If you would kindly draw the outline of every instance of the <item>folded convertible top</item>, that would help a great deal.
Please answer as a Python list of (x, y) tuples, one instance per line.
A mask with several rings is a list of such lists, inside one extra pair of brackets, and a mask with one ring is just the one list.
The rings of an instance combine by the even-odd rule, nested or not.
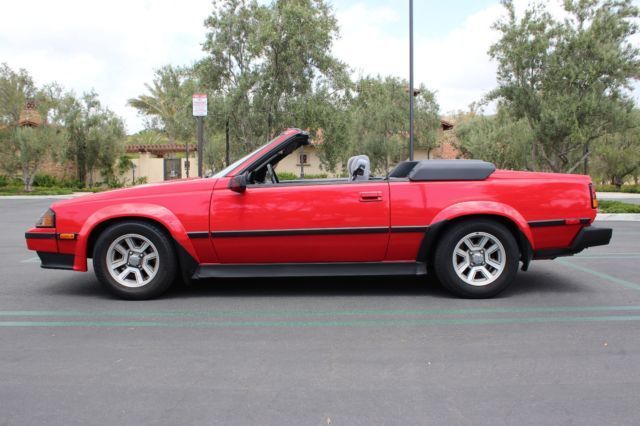
[(446, 181), (483, 180), (489, 177), (496, 169), (495, 165), (491, 163), (479, 160), (424, 160), (422, 161), (406, 161), (399, 164), (393, 169), (389, 176), (393, 178), (407, 178), (412, 181)]

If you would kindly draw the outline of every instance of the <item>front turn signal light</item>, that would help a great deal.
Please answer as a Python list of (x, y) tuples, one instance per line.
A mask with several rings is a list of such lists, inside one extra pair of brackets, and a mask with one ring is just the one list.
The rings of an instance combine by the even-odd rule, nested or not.
[(49, 209), (44, 213), (42, 215), (36, 223), (36, 227), (39, 228), (54, 228), (55, 226), (55, 213), (53, 210)]
[(592, 209), (597, 209), (598, 207), (598, 199), (597, 201), (596, 191), (592, 183), (590, 183), (589, 186), (591, 201), (591, 205)]

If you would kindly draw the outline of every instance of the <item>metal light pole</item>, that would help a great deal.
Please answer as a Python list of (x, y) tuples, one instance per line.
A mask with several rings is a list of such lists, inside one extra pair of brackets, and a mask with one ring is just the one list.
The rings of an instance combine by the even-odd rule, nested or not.
[(409, 22), (410, 44), (410, 51), (409, 60), (410, 64), (409, 91), (410, 104), (409, 131), (409, 160), (413, 162), (414, 156), (414, 86), (414, 75), (413, 71), (414, 67), (413, 60), (413, 0), (409, 0)]

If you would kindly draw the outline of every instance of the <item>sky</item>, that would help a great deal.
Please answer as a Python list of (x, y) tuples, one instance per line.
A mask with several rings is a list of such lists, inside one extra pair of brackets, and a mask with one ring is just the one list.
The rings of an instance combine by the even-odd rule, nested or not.
[[(200, 48), (206, 33), (203, 22), (212, 10), (211, 0), (111, 0), (105, 3), (83, 0), (30, 0), (27, 7), (21, 2), (3, 2), (0, 18), (0, 62), (5, 62), (13, 69), (26, 68), (39, 85), (55, 81), (78, 94), (95, 89), (102, 102), (124, 118), (129, 134), (143, 129), (143, 121), (134, 109), (126, 105), (127, 99), (145, 93), (144, 84), (152, 80), (154, 70), (166, 64), (188, 65), (205, 56)], [(443, 115), (465, 109), (495, 87), (496, 64), (490, 60), (487, 51), (498, 36), (490, 27), (504, 12), (498, 0), (414, 0), (415, 74), (416, 87), (422, 83), (435, 92)], [(390, 0), (329, 0), (333, 7), (340, 27), (340, 37), (334, 44), (334, 54), (352, 68), (354, 76), (369, 75), (393, 75), (409, 79), (408, 1)], [(548, 0), (555, 15), (561, 12), (559, 0)], [(527, 0), (516, 0), (519, 10), (523, 10)], [(632, 93), (638, 104), (640, 88)]]

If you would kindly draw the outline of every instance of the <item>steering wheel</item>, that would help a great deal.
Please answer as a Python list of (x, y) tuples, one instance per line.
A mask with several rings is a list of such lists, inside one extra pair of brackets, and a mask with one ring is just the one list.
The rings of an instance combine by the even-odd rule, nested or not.
[(271, 164), (267, 164), (267, 169), (270, 175), (271, 182), (274, 184), (280, 183), (279, 182), (279, 180)]

